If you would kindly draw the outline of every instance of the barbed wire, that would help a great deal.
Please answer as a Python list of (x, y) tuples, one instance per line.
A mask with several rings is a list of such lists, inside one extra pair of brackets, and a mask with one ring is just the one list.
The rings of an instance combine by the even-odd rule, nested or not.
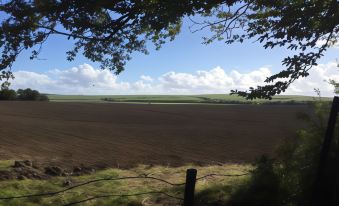
[(139, 193), (129, 194), (119, 194), (121, 195), (115, 194), (101, 195), (95, 196), (85, 199), (69, 203), (62, 205), (65, 206), (77, 205), (76, 204), (82, 203), (96, 199), (112, 197), (122, 197), (139, 196), (153, 194), (161, 194), (169, 197), (175, 199), (182, 201), (185, 199), (178, 197), (169, 194), (165, 192), (159, 191), (150, 191), (148, 192)]
[(246, 176), (252, 173), (248, 172), (248, 173), (236, 174), (221, 174), (213, 173), (202, 176), (203, 177), (196, 178), (196, 182), (197, 181), (204, 179), (208, 177), (217, 177), (215, 176), (224, 177), (237, 177)]
[(90, 184), (103, 181), (115, 181), (131, 179), (149, 179), (159, 181), (167, 184), (173, 186), (182, 186), (186, 184), (184, 183), (172, 183), (170, 182), (159, 178), (147, 176), (130, 176), (132, 177), (128, 177), (108, 178), (103, 178), (92, 180), (79, 184), (60, 190), (56, 191), (43, 193), (33, 194), (24, 195), (16, 196), (0, 197), (0, 201), (1, 200), (18, 199), (23, 198), (37, 197), (50, 196), (56, 195), (73, 189), (84, 186)]
[[(0, 197), (0, 200), (8, 200), (24, 198), (39, 197), (45, 197), (52, 196), (72, 190), (83, 186), (98, 182), (105, 181), (116, 181), (132, 179), (148, 179), (158, 181), (175, 187), (179, 186), (183, 186), (187, 183), (183, 182), (184, 183), (173, 183), (163, 179), (155, 177), (149, 176), (146, 173), (142, 176), (136, 176), (109, 178), (102, 178), (88, 181), (66, 188), (61, 190), (43, 193), (31, 194), (16, 196)], [(95, 196), (82, 200), (65, 204), (64, 206), (74, 205), (77, 204), (95, 199), (111, 197), (121, 197), (138, 196), (150, 194), (162, 194), (169, 197), (180, 200), (184, 199), (179, 197), (174, 196), (162, 191), (151, 191), (149, 192), (138, 193), (130, 194), (117, 194), (99, 195)], [(196, 178), (196, 182), (201, 180), (210, 177), (236, 177), (245, 176), (250, 174), (250, 172), (246, 173), (238, 174), (219, 174), (215, 173), (207, 174), (203, 176)]]

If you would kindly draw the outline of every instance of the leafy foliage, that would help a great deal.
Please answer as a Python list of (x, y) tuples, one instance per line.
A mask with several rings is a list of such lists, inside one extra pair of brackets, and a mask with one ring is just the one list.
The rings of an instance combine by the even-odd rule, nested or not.
[[(42, 44), (47, 40), (49, 36), (54, 34), (63, 35), (70, 39), (75, 41), (74, 48), (67, 52), (67, 60), (73, 60), (79, 52), (91, 60), (97, 62), (101, 62), (101, 67), (113, 70), (118, 74), (122, 71), (127, 60), (131, 58), (130, 54), (135, 51), (146, 53), (145, 42), (150, 39), (158, 49), (167, 39), (172, 40), (180, 30), (182, 16), (187, 15), (191, 15), (201, 10), (209, 10), (214, 5), (223, 2), (220, 0), (211, 0), (207, 2), (202, 0), (194, 1), (161, 1), (157, 0), (137, 1), (124, 1), (120, 0), (116, 1), (107, 0), (97, 1), (78, 1), (74, 0), (70, 1), (59, 1), (55, 0), (45, 1), (36, 1), (12, 0), (0, 5), (0, 10), (9, 16), (2, 21), (0, 28), (0, 45), (2, 49), (2, 55), (0, 66), (0, 70), (4, 70), (12, 65), (18, 55), (22, 50), (31, 48), (33, 49), (31, 59), (36, 58), (40, 52)], [(4, 74), (1, 78), (8, 78)]]
[(280, 204), (280, 180), (278, 176), (274, 171), (273, 160), (263, 156), (257, 161), (256, 169), (252, 172), (252, 176), (249, 181), (237, 190), (230, 198), (227, 205), (232, 206), (252, 205), (253, 206), (276, 206)]
[[(27, 49), (32, 49), (31, 59), (37, 58), (45, 41), (53, 34), (63, 35), (74, 42), (74, 47), (67, 52), (67, 60), (73, 60), (79, 52), (92, 61), (101, 63), (101, 68), (108, 68), (118, 74), (123, 71), (126, 61), (130, 60), (132, 52), (148, 53), (145, 44), (148, 40), (153, 42), (158, 50), (167, 40), (173, 40), (180, 31), (182, 18), (198, 16), (202, 17), (206, 20), (202, 22), (191, 21), (199, 27), (196, 31), (208, 28), (214, 33), (211, 37), (206, 37), (204, 42), (208, 44), (216, 40), (221, 40), (228, 44), (236, 42), (243, 42), (247, 39), (254, 39), (262, 43), (264, 48), (285, 47), (290, 50), (295, 51), (295, 55), (284, 58), (282, 63), (286, 68), (280, 72), (266, 79), (267, 85), (249, 89), (249, 93), (235, 90), (231, 92), (250, 99), (261, 98), (270, 98), (274, 95), (285, 91), (291, 83), (300, 77), (305, 77), (309, 75), (308, 71), (317, 64), (317, 60), (323, 55), (327, 48), (337, 41), (339, 28), (339, 14), (338, 10), (339, 2), (335, 0), (310, 0), (306, 1), (294, 0), (285, 1), (255, 0), (190, 0), (186, 1), (178, 0), (167, 1), (153, 0), (140, 1), (134, 0), (124, 1), (120, 0), (80, 1), (50, 0), (46, 1), (34, 0), (30, 1), (18, 0), (11, 0), (0, 4), (0, 12), (6, 14), (0, 25), (0, 44), (2, 55), (0, 61), (0, 80), (12, 78), (13, 76), (10, 69), (20, 52)], [(317, 46), (318, 41), (325, 41), (323, 45)]]
[[(253, 172), (250, 180), (244, 184), (229, 198), (229, 205), (279, 205), (294, 206), (311, 205), (312, 195), (317, 195), (312, 193), (319, 160), (319, 156), (325, 133), (327, 120), (329, 112), (329, 103), (320, 101), (314, 104), (315, 112), (315, 116), (303, 115), (298, 115), (310, 123), (310, 128), (298, 131), (296, 139), (290, 139), (278, 150), (276, 158), (274, 160), (263, 157), (257, 163), (256, 168)], [(337, 131), (335, 134), (335, 140), (330, 152), (328, 160), (328, 168), (326, 168), (326, 177), (323, 181), (329, 191), (332, 192), (337, 180), (337, 175), (336, 165), (339, 136)], [(339, 128), (337, 124), (336, 132)]]
[(0, 100), (15, 100), (17, 97), (15, 90), (6, 89), (2, 89), (1, 91), (0, 89)]
[[(307, 77), (311, 68), (317, 64), (317, 60), (323, 55), (327, 48), (336, 42), (339, 36), (339, 10), (338, 12), (339, 2), (335, 0), (326, 0), (322, 1), (316, 0), (303, 1), (295, 0), (286, 1), (252, 0), (246, 0), (242, 1), (237, 1), (238, 5), (236, 9), (228, 7), (222, 5), (216, 8), (206, 16), (210, 17), (217, 17), (217, 20), (204, 22), (201, 28), (208, 27), (214, 32), (213, 36), (205, 39), (205, 43), (209, 43), (215, 40), (222, 40), (229, 44), (236, 42), (241, 42), (253, 38), (262, 43), (264, 48), (284, 47), (296, 53), (283, 59), (282, 64), (286, 68), (278, 73), (269, 77), (265, 81), (267, 85), (254, 88), (250, 88), (249, 92), (245, 92), (235, 90), (231, 92), (250, 99), (261, 98), (270, 98), (274, 95), (285, 91), (292, 82), (301, 77)], [(323, 41), (323, 45), (318, 44)]]
[(329, 82), (334, 88), (334, 90), (335, 94), (339, 94), (339, 83), (333, 80), (329, 80)]
[(48, 97), (46, 95), (42, 94), (40, 94), (37, 90), (33, 90), (29, 88), (25, 89), (19, 89), (17, 92), (17, 98), (18, 100), (22, 100), (39, 101), (48, 101)]
[[(327, 126), (327, 121), (330, 108), (330, 104), (327, 102), (320, 102), (315, 103), (315, 116), (313, 117), (304, 116), (306, 120), (308, 120), (311, 126), (308, 130), (302, 130), (298, 132), (298, 138), (294, 141), (290, 142), (280, 149), (279, 154), (279, 159), (278, 163), (279, 167), (278, 171), (281, 178), (281, 183), (286, 192), (286, 201), (292, 205), (310, 205), (312, 199), (315, 176), (317, 175), (320, 151), (324, 140), (325, 133)], [(326, 179), (322, 180), (329, 192), (334, 191), (331, 189), (335, 188), (336, 180), (336, 167), (338, 144), (339, 137), (338, 132), (335, 132), (334, 141), (331, 148), (327, 161), (326, 175)], [(339, 125), (337, 125), (335, 131), (338, 131)]]
[(20, 89), (16, 92), (17, 91), (6, 88), (4, 88), (0, 90), (0, 100), (15, 100), (34, 101), (47, 101), (49, 100), (47, 95), (39, 93), (37, 90), (33, 90), (29, 88), (25, 89)]

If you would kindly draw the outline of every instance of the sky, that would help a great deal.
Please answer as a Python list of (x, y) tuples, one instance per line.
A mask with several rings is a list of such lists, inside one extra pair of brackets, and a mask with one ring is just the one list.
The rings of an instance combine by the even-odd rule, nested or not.
[[(45, 93), (58, 94), (102, 95), (107, 94), (214, 94), (228, 94), (232, 88), (245, 90), (252, 86), (263, 85), (265, 78), (281, 70), (281, 59), (292, 53), (284, 48), (269, 49), (265, 50), (259, 43), (249, 40), (242, 44), (238, 43), (230, 45), (220, 41), (207, 45), (202, 44), (202, 37), (211, 35), (208, 30), (195, 33), (191, 33), (189, 27), (192, 23), (186, 19), (181, 32), (175, 40), (164, 45), (160, 50), (156, 51), (151, 43), (148, 43), (149, 55), (134, 53), (131, 60), (127, 63), (124, 71), (118, 76), (107, 70), (100, 70), (98, 63), (91, 62), (80, 54), (73, 62), (66, 61), (66, 51), (72, 49), (72, 42), (62, 36), (54, 35), (44, 45), (38, 60), (29, 60), (30, 52), (23, 52), (14, 64), (12, 69), (15, 76), (11, 87), (15, 89), (28, 87)], [(320, 89), (322, 96), (333, 96), (333, 88), (325, 81), (332, 79), (339, 81), (339, 76), (336, 58), (339, 58), (339, 46), (335, 45), (326, 52), (325, 56), (320, 59), (319, 65), (312, 70), (309, 77), (296, 81), (284, 94), (307, 95), (315, 95), (314, 88)]]

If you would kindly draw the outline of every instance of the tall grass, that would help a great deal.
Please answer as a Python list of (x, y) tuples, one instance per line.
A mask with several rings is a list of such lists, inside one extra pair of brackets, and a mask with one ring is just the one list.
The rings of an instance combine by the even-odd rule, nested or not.
[[(142, 165), (128, 170), (116, 169), (106, 169), (90, 175), (71, 177), (57, 177), (46, 180), (9, 180), (0, 182), (0, 197), (13, 196), (17, 196), (29, 194), (34, 194), (60, 190), (66, 188), (63, 182), (71, 180), (72, 184), (78, 184), (91, 180), (101, 178), (128, 176), (133, 176), (148, 175), (166, 180), (175, 183), (181, 183), (185, 181), (185, 172), (187, 168), (194, 167), (198, 169), (198, 176), (203, 176), (210, 173), (231, 174), (239, 174), (252, 168), (248, 165), (234, 165), (212, 166), (198, 167), (193, 165), (174, 168), (170, 167), (158, 166), (150, 167)], [(90, 184), (50, 197), (39, 197), (8, 200), (0, 200), (0, 205), (9, 206), (30, 205), (28, 206), (43, 205), (62, 205), (68, 203), (77, 201), (98, 195), (115, 194), (132, 194), (150, 191), (161, 191), (177, 197), (183, 197), (184, 186), (172, 187), (161, 182), (148, 179), (131, 179), (119, 181), (103, 181)], [(141, 205), (141, 203), (155, 205), (176, 205), (181, 203), (179, 201), (160, 194), (152, 194), (148, 195), (127, 197), (113, 197), (91, 200), (82, 205), (101, 205), (105, 206), (124, 205)], [(197, 198), (203, 197), (204, 191), (211, 190), (217, 187), (233, 187), (236, 182), (240, 182), (245, 180), (247, 176), (239, 177), (210, 177), (197, 182), (196, 190), (197, 192)], [(226, 191), (221, 191), (224, 195)], [(217, 196), (221, 193), (215, 193)]]

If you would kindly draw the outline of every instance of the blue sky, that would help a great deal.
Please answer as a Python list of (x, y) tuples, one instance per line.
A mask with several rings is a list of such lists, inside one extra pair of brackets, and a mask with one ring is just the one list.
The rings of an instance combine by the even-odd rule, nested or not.
[[(223, 42), (217, 42), (207, 45), (202, 44), (202, 37), (211, 35), (208, 30), (195, 33), (191, 33), (189, 30), (190, 21), (185, 19), (182, 30), (175, 40), (166, 44), (158, 51), (154, 50), (154, 46), (150, 43), (148, 45), (149, 55), (134, 53), (132, 60), (127, 63), (125, 71), (117, 77), (118, 81), (127, 82), (135, 82), (139, 80), (142, 75), (151, 77), (152, 79), (156, 79), (169, 72), (190, 74), (194, 74), (198, 71), (208, 71), (219, 66), (226, 73), (236, 70), (238, 72), (246, 74), (256, 70), (262, 67), (269, 68), (272, 73), (278, 72), (281, 68), (281, 59), (292, 53), (284, 48), (269, 49), (265, 50), (259, 43), (255, 43), (251, 40), (241, 44), (237, 43), (232, 45), (227, 45)], [(81, 55), (71, 62), (66, 61), (66, 51), (72, 48), (72, 42), (61, 36), (53, 35), (45, 44), (39, 58), (44, 60), (29, 60), (30, 52), (23, 52), (14, 64), (13, 69), (14, 72), (25, 71), (40, 74), (45, 74), (52, 70), (65, 70), (85, 64), (91, 65), (94, 69), (98, 68), (98, 63), (93, 63)], [(334, 62), (338, 55), (338, 48), (331, 48), (319, 62), (325, 64), (330, 62)], [(68, 93), (66, 92), (60, 91), (60, 93)]]

